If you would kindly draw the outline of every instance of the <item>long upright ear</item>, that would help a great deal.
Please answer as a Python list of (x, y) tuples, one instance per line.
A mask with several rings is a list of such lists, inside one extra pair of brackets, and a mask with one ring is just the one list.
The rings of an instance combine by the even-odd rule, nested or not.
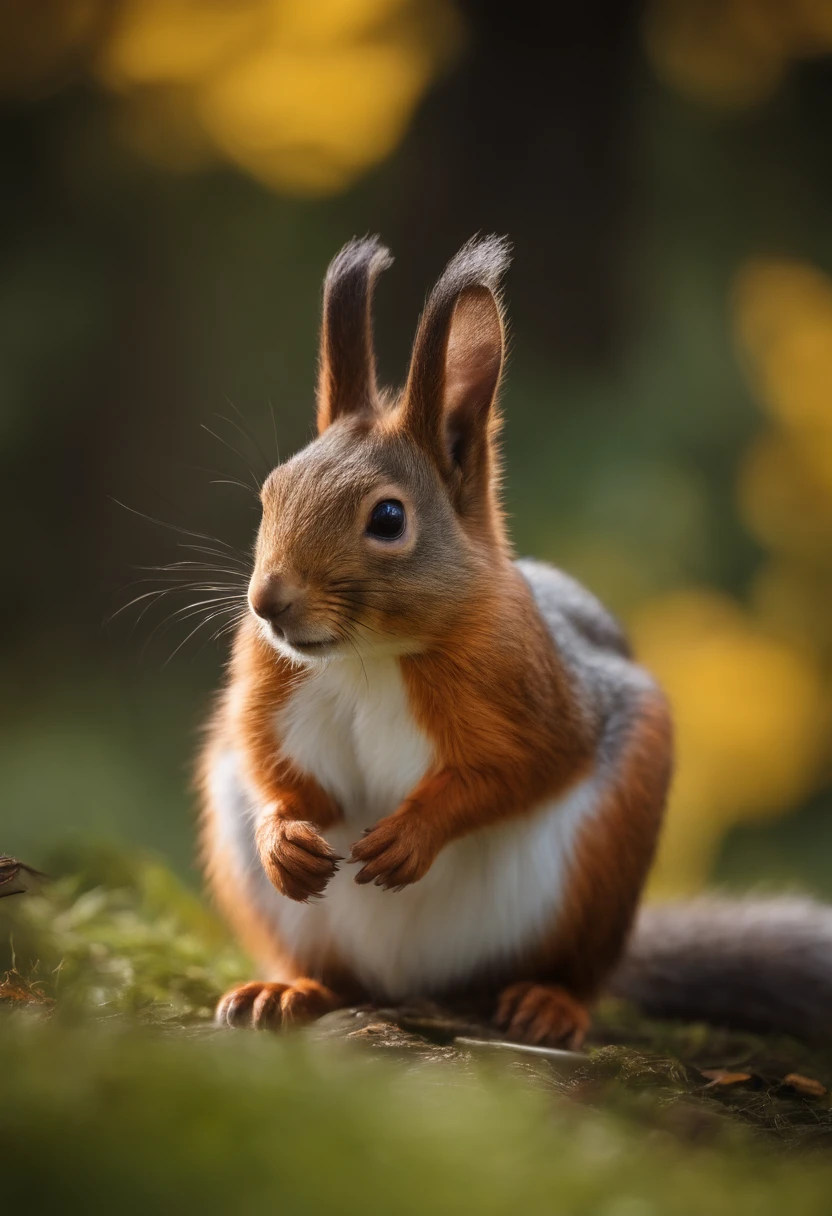
[(351, 413), (366, 413), (374, 409), (377, 398), (371, 310), (373, 290), (378, 274), (392, 263), (392, 257), (376, 236), (355, 238), (346, 244), (331, 262), (324, 281), (323, 310), (319, 366), (317, 423), (319, 434), (339, 418)]
[(433, 457), (445, 476), (457, 483), (462, 499), (471, 500), (487, 487), (491, 469), (491, 443), (495, 401), (503, 366), (505, 341), (499, 282), (511, 259), (507, 239), (491, 236), (469, 241), (449, 263), (429, 297), (418, 328), (402, 405), (402, 424)]

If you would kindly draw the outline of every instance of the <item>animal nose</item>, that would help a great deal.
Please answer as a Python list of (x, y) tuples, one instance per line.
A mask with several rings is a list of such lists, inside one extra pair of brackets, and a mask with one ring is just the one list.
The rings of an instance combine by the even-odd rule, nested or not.
[(298, 588), (289, 582), (284, 576), (277, 574), (269, 574), (261, 577), (250, 586), (249, 599), (252, 610), (259, 617), (269, 622), (273, 627), (278, 628), (280, 619), (285, 616), (298, 595)]

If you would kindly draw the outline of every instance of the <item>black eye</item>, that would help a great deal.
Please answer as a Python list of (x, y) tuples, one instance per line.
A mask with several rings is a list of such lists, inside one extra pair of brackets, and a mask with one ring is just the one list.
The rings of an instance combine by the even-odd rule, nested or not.
[(404, 532), (406, 523), (406, 516), (404, 506), (400, 501), (391, 499), (379, 502), (372, 510), (367, 526), (367, 533), (374, 537), (385, 540), (394, 540), (400, 538)]

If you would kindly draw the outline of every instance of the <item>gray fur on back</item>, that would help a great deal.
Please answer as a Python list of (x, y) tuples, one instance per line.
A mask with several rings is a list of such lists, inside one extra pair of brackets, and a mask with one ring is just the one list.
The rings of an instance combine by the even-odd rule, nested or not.
[(651, 1016), (676, 1017), (762, 1031), (778, 1031), (813, 1039), (829, 1035), (832, 1030), (832, 908), (802, 897), (730, 899), (702, 897), (693, 901), (644, 907), (639, 913), (625, 958), (609, 983), (612, 994), (629, 999)]
[(597, 599), (577, 581), (559, 569), (531, 559), (520, 559), (515, 564), (529, 585), (541, 614), (553, 630), (560, 624), (567, 624), (576, 635), (576, 639), (595, 647), (608, 650), (624, 658), (630, 658), (630, 647), (622, 627)]
[[(650, 1015), (699, 1020), (729, 1026), (790, 1033), (809, 1039), (832, 1033), (832, 909), (805, 898), (791, 897), (767, 900), (704, 898), (684, 903), (644, 907), (638, 914), (628, 949), (609, 986), (613, 994), (629, 999)], [(523, 559), (515, 564), (529, 586), (589, 720), (597, 722), (599, 759), (613, 762), (621, 738), (627, 735), (635, 701), (652, 680), (633, 660), (623, 629), (592, 594), (563, 572), (540, 562)]]
[(596, 733), (599, 763), (613, 762), (632, 723), (634, 708), (645, 689), (653, 687), (653, 681), (646, 671), (632, 660), (629, 644), (622, 627), (593, 595), (567, 574), (544, 563), (522, 558), (515, 564), (528, 585), (555, 644), (559, 657), (571, 679), (574, 696)]

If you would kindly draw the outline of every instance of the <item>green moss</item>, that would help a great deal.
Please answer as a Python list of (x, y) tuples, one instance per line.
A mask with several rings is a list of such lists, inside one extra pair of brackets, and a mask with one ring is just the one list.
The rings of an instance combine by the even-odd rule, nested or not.
[[(38, 892), (0, 902), (0, 928), (6, 919), (8, 929), (1, 936), (13, 946), (17, 970), (28, 975), (36, 974), (46, 993), (59, 999), (60, 1008), (137, 1015), (145, 1021), (187, 1024), (210, 1020), (218, 992), (249, 975), (247, 964), (212, 913), (168, 870), (156, 861), (142, 857), (128, 858), (111, 850), (100, 849), (77, 858), (57, 857), (51, 869), (64, 875)], [(10, 947), (6, 963), (11, 963)]]
[[(543, 1059), (480, 1057), (449, 1042), (430, 1042), (429, 1024), (403, 1018), (389, 1035), (382, 1014), (334, 1023), (327, 1036), (252, 1034), (214, 1031), (209, 1022), (211, 1006), (224, 985), (250, 973), (239, 954), (206, 909), (157, 863), (99, 854), (37, 894), (0, 901), (2, 939), (13, 936), (20, 975), (0, 1023), (0, 1139), (4, 1155), (3, 1210), (169, 1211), (319, 1213), (534, 1212), (620, 1216), (766, 1213), (827, 1211), (832, 1187), (832, 1162), (823, 1151), (795, 1152), (796, 1145), (824, 1148), (829, 1136), (829, 1101), (800, 1097), (780, 1084), (787, 1070), (828, 1079), (826, 1059), (799, 1045), (646, 1022), (613, 1002), (602, 1008), (585, 1066), (563, 1074)], [(753, 1074), (747, 1084), (708, 1087), (703, 1067), (722, 1067)]]

